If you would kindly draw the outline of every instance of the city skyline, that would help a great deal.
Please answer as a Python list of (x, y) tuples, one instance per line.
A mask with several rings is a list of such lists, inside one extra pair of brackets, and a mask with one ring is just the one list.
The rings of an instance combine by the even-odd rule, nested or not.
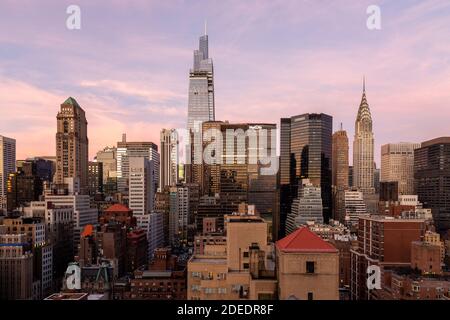
[(323, 112), (333, 116), (335, 130), (342, 121), (349, 136), (354, 136), (353, 124), (360, 98), (362, 75), (367, 77), (367, 94), (374, 122), (375, 160), (380, 167), (380, 147), (384, 144), (404, 141), (419, 142), (446, 135), (446, 116), (449, 111), (440, 105), (449, 98), (447, 72), (450, 68), (447, 21), (450, 5), (444, 1), (416, 1), (406, 4), (379, 2), (382, 9), (382, 29), (373, 31), (366, 28), (368, 0), (357, 4), (328, 3), (325, 8), (321, 5), (285, 1), (258, 4), (257, 11), (253, 2), (237, 3), (232, 1), (212, 4), (196, 1), (184, 5), (178, 2), (162, 4), (132, 1), (126, 11), (118, 1), (102, 5), (79, 1), (82, 17), (82, 30), (69, 31), (65, 28), (66, 4), (43, 1), (38, 8), (31, 3), (24, 8), (7, 1), (4, 6), (9, 15), (0, 19), (0, 30), (10, 30), (0, 34), (1, 57), (0, 62), (0, 102), (4, 107), (0, 121), (3, 135), (17, 139), (17, 160), (31, 156), (54, 155), (54, 116), (61, 103), (71, 96), (77, 100), (86, 112), (89, 125), (90, 159), (107, 145), (112, 146), (125, 131), (131, 141), (151, 141), (158, 143), (161, 128), (184, 128), (187, 112), (188, 72), (192, 62), (192, 50), (203, 30), (203, 21), (207, 18), (211, 54), (215, 61), (216, 119), (242, 123), (249, 119), (260, 122), (279, 122), (280, 118), (304, 113)]

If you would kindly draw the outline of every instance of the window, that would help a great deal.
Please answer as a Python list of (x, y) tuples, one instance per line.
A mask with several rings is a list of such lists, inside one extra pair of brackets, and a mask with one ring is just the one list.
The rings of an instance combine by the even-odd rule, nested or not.
[(243, 266), (244, 269), (249, 269), (249, 263), (244, 263)]
[(309, 301), (313, 300), (313, 293), (312, 292), (308, 292), (308, 300), (311, 300)]
[(312, 274), (315, 273), (315, 263), (312, 261), (307, 261), (306, 264), (306, 273)]
[(243, 253), (243, 257), (246, 258), (250, 257), (249, 256), (249, 252), (247, 251), (246, 251)]

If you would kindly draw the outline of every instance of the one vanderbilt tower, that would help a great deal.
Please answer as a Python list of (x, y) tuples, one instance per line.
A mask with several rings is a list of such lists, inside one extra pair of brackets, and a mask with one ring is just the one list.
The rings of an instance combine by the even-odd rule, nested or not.
[(205, 25), (205, 34), (199, 38), (199, 49), (194, 51), (193, 67), (190, 71), (189, 82), (188, 115), (188, 120), (187, 129), (193, 131), (201, 131), (201, 124), (206, 121), (215, 121), (214, 80), (213, 62), (208, 53), (208, 36), (206, 30), (206, 22)]

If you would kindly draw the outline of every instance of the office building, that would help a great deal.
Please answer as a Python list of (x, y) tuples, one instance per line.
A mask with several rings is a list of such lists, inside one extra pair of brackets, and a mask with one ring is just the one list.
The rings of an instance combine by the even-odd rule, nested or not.
[(56, 184), (65, 184), (65, 178), (74, 178), (79, 180), (80, 187), (80, 191), (83, 195), (87, 193), (88, 175), (88, 149), (87, 122), (84, 109), (82, 109), (74, 98), (70, 97), (61, 104), (61, 108), (57, 116), (56, 151), (56, 172), (54, 178)]
[(345, 191), (344, 196), (344, 222), (351, 230), (355, 230), (358, 224), (359, 218), (367, 214), (367, 210), (366, 205), (364, 201), (364, 197), (363, 193), (355, 188), (350, 189)]
[(201, 132), (202, 128), (201, 126), (204, 121), (215, 121), (214, 82), (214, 77), (213, 62), (209, 55), (208, 36), (205, 29), (205, 34), (199, 38), (199, 49), (194, 51), (194, 60), (193, 67), (190, 71), (189, 78), (188, 111), (188, 121), (187, 126), (188, 130), (193, 131)]
[(113, 195), (117, 190), (117, 147), (106, 147), (102, 150), (97, 152), (95, 159), (97, 162), (102, 163), (103, 181), (103, 190), (106, 195)]
[(435, 225), (439, 232), (444, 232), (450, 228), (450, 137), (442, 137), (431, 140), (422, 143), (420, 148), (414, 150), (414, 164), (415, 194), (419, 196), (419, 201), (423, 203), (424, 207), (432, 209), (432, 213)]
[(15, 139), (8, 138), (0, 135), (0, 213), (7, 210), (7, 184), (9, 175), (16, 172), (16, 143)]
[(291, 212), (288, 214), (286, 222), (286, 234), (289, 235), (301, 226), (305, 226), (308, 222), (319, 223), (323, 223), (323, 209), (320, 186), (319, 188), (310, 183), (309, 179), (304, 179), (301, 186), (298, 191), (298, 197), (294, 199), (291, 208)]
[(146, 236), (146, 231), (141, 229), (136, 229), (127, 233), (127, 245), (126, 268), (126, 272), (131, 273), (140, 267), (147, 265), (148, 261), (148, 244)]
[(103, 163), (94, 161), (89, 161), (88, 164), (88, 195), (93, 196), (104, 193), (103, 192)]
[(340, 130), (335, 132), (332, 137), (332, 174), (333, 196), (333, 219), (343, 221), (344, 211), (344, 191), (349, 188), (349, 143), (346, 131), (342, 129), (342, 123)]
[(372, 119), (370, 109), (367, 101), (365, 87), (365, 82), (364, 80), (362, 99), (359, 107), (355, 124), (355, 132), (353, 146), (353, 185), (365, 194), (375, 194), (374, 173), (374, 138), (372, 126)]
[(414, 194), (414, 150), (421, 147), (419, 143), (409, 143), (404, 142), (400, 143), (383, 145), (381, 148), (381, 182), (398, 182), (398, 191), (400, 195), (409, 195)]
[(148, 255), (148, 259), (153, 258), (154, 250), (164, 245), (163, 222), (163, 214), (159, 212), (153, 212), (147, 214), (139, 215), (135, 215), (137, 222), (137, 226), (146, 233)]
[(155, 168), (154, 170), (155, 163), (147, 158), (143, 157), (128, 157), (129, 169), (129, 189), (128, 193), (129, 201), (129, 208), (133, 211), (134, 215), (142, 215), (150, 213), (154, 208), (154, 199), (156, 191), (154, 181), (154, 176)]
[(76, 252), (80, 239), (81, 232), (82, 232), (85, 226), (90, 224), (94, 225), (98, 224), (98, 208), (92, 208), (90, 204), (90, 195), (71, 194), (65, 193), (67, 194), (49, 194), (45, 195), (45, 202), (47, 207), (52, 206), (65, 207), (72, 208), (73, 220), (73, 234), (74, 248)]
[(205, 245), (203, 254), (194, 254), (188, 262), (188, 273), (187, 300), (266, 300), (275, 299), (277, 295), (277, 283), (275, 273), (275, 265), (273, 247), (267, 241), (267, 223), (262, 219), (254, 215), (242, 214), (225, 216), (226, 234), (226, 242)]
[(176, 185), (179, 181), (178, 169), (179, 163), (178, 145), (179, 143), (177, 130), (173, 129), (162, 129), (160, 136), (161, 167), (160, 174), (159, 189), (163, 191), (164, 187)]
[(309, 179), (313, 185), (321, 188), (321, 194), (323, 209), (323, 218), (326, 223), (331, 218), (332, 200), (332, 117), (323, 113), (321, 114), (304, 114), (281, 120), (280, 147), (280, 227), (285, 226), (287, 215), (291, 210), (292, 203), (298, 193), (302, 179)]
[(152, 142), (128, 142), (124, 133), (121, 140), (123, 141), (117, 143), (117, 185), (118, 191), (127, 195), (128, 193), (129, 181), (130, 165), (129, 158), (134, 157), (143, 157), (149, 160), (153, 161), (152, 177), (153, 183), (153, 190), (157, 190), (159, 182), (159, 177), (160, 157), (157, 145)]
[(32, 300), (33, 278), (33, 257), (30, 245), (26, 240), (26, 236), (23, 234), (12, 234), (0, 233), (0, 300)]
[(20, 207), (25, 206), (32, 201), (38, 201), (43, 192), (43, 185), (44, 181), (38, 176), (37, 167), (36, 163), (31, 161), (25, 161), (18, 170), (17, 172), (9, 174), (7, 185), (7, 210), (10, 212)]
[(169, 222), (169, 244), (173, 246), (177, 246), (183, 243), (187, 242), (188, 219), (189, 211), (189, 189), (185, 184), (180, 184), (170, 188), (170, 193), (169, 198), (170, 203)]
[(351, 286), (350, 291), (352, 300), (365, 300), (370, 299), (370, 290), (367, 286), (367, 269), (370, 265), (374, 265), (378, 266), (382, 269), (390, 267), (409, 267), (411, 263), (411, 246), (413, 241), (420, 241), (425, 234), (425, 220), (416, 218), (397, 218), (378, 215), (372, 216), (364, 216), (359, 218), (357, 234), (358, 240), (358, 247), (351, 249)]

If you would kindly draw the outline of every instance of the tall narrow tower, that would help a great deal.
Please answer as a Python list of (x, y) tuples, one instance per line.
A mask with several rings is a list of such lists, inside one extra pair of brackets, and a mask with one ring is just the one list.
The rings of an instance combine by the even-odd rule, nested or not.
[(333, 219), (343, 221), (345, 210), (344, 198), (345, 194), (345, 190), (347, 190), (349, 186), (349, 143), (347, 133), (343, 128), (341, 123), (340, 130), (335, 132), (332, 137), (332, 174), (333, 196)]
[(84, 111), (74, 98), (70, 97), (61, 105), (61, 109), (57, 116), (56, 151), (56, 172), (54, 178), (56, 183), (63, 184), (65, 178), (73, 178), (78, 179), (81, 193), (87, 193), (88, 173), (88, 149), (87, 122)]
[(189, 83), (188, 118), (187, 129), (193, 131), (201, 131), (201, 124), (206, 121), (215, 121), (214, 90), (214, 79), (213, 62), (211, 58), (209, 58), (208, 39), (205, 25), (205, 34), (200, 37), (199, 42), (199, 49), (194, 51), (194, 58), (193, 69), (190, 70)]
[(16, 140), (11, 138), (5, 137), (0, 135), (0, 214), (7, 209), (7, 183), (9, 175), (16, 171)]
[(363, 90), (362, 99), (359, 107), (355, 125), (355, 131), (353, 147), (353, 176), (354, 186), (356, 187), (365, 194), (375, 194), (374, 181), (374, 137), (372, 127), (372, 118), (366, 96), (365, 83), (365, 78), (363, 81)]

